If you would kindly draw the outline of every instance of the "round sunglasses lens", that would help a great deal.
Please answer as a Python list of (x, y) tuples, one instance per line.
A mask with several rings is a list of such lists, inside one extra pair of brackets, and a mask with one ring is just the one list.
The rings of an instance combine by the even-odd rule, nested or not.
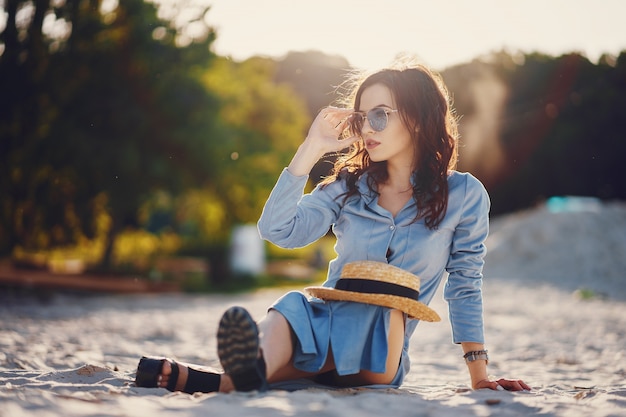
[(384, 109), (380, 108), (371, 109), (367, 114), (368, 121), (373, 130), (379, 132), (385, 129), (387, 122), (387, 115)]

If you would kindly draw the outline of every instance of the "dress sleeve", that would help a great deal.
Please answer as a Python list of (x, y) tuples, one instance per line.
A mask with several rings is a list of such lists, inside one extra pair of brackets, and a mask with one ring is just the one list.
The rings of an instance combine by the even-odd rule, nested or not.
[(296, 248), (305, 246), (317, 240), (326, 234), (339, 215), (341, 198), (341, 186), (337, 183), (332, 183), (322, 188), (318, 186), (309, 194), (304, 194), (304, 189), (308, 176), (295, 176), (284, 168), (265, 205), (257, 226), (262, 238), (284, 248)]
[(484, 343), (483, 308), (481, 286), (482, 288), (482, 273), (486, 251), (484, 243), (488, 235), (489, 229), (489, 217), (490, 201), (487, 192), (484, 187), (475, 177), (468, 175), (465, 190), (460, 220), (454, 231), (450, 255), (446, 268), (449, 275), (444, 290), (444, 298), (448, 301), (450, 318), (454, 343), (469, 342)]

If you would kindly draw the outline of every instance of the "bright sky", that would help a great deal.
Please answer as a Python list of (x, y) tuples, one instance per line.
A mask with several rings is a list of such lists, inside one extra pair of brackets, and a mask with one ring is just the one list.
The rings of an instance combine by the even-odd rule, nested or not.
[(212, 7), (205, 20), (217, 30), (218, 37), (214, 45), (214, 52), (240, 61), (256, 54), (280, 58), (290, 51), (318, 50), (331, 55), (340, 55), (348, 59), (351, 65), (362, 68), (377, 68), (389, 64), (398, 53), (406, 53), (416, 56), (423, 62), (437, 70), (459, 63), (466, 62), (480, 55), (505, 48), (511, 51), (531, 52), (536, 51), (554, 55), (575, 51), (583, 53), (594, 62), (603, 53), (617, 54), (626, 48), (626, 0), (359, 0), (209, 0)]

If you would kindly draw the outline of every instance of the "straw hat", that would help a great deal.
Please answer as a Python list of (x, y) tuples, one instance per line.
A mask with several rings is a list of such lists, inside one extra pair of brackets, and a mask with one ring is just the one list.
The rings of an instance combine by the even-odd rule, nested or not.
[(304, 289), (309, 295), (325, 300), (352, 301), (398, 309), (417, 319), (431, 322), (440, 321), (439, 315), (433, 310), (424, 304), (418, 301), (420, 282), (419, 277), (397, 267), (382, 262), (366, 261), (358, 261), (345, 264), (342, 270), (341, 277), (334, 288), (322, 287), (308, 287)]

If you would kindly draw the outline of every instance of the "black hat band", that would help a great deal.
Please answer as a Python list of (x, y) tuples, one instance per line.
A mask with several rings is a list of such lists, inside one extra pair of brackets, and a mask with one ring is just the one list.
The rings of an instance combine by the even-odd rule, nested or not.
[(341, 278), (336, 284), (335, 289), (353, 292), (369, 294), (384, 294), (402, 297), (417, 301), (419, 296), (419, 291), (396, 284), (368, 279), (354, 278)]

